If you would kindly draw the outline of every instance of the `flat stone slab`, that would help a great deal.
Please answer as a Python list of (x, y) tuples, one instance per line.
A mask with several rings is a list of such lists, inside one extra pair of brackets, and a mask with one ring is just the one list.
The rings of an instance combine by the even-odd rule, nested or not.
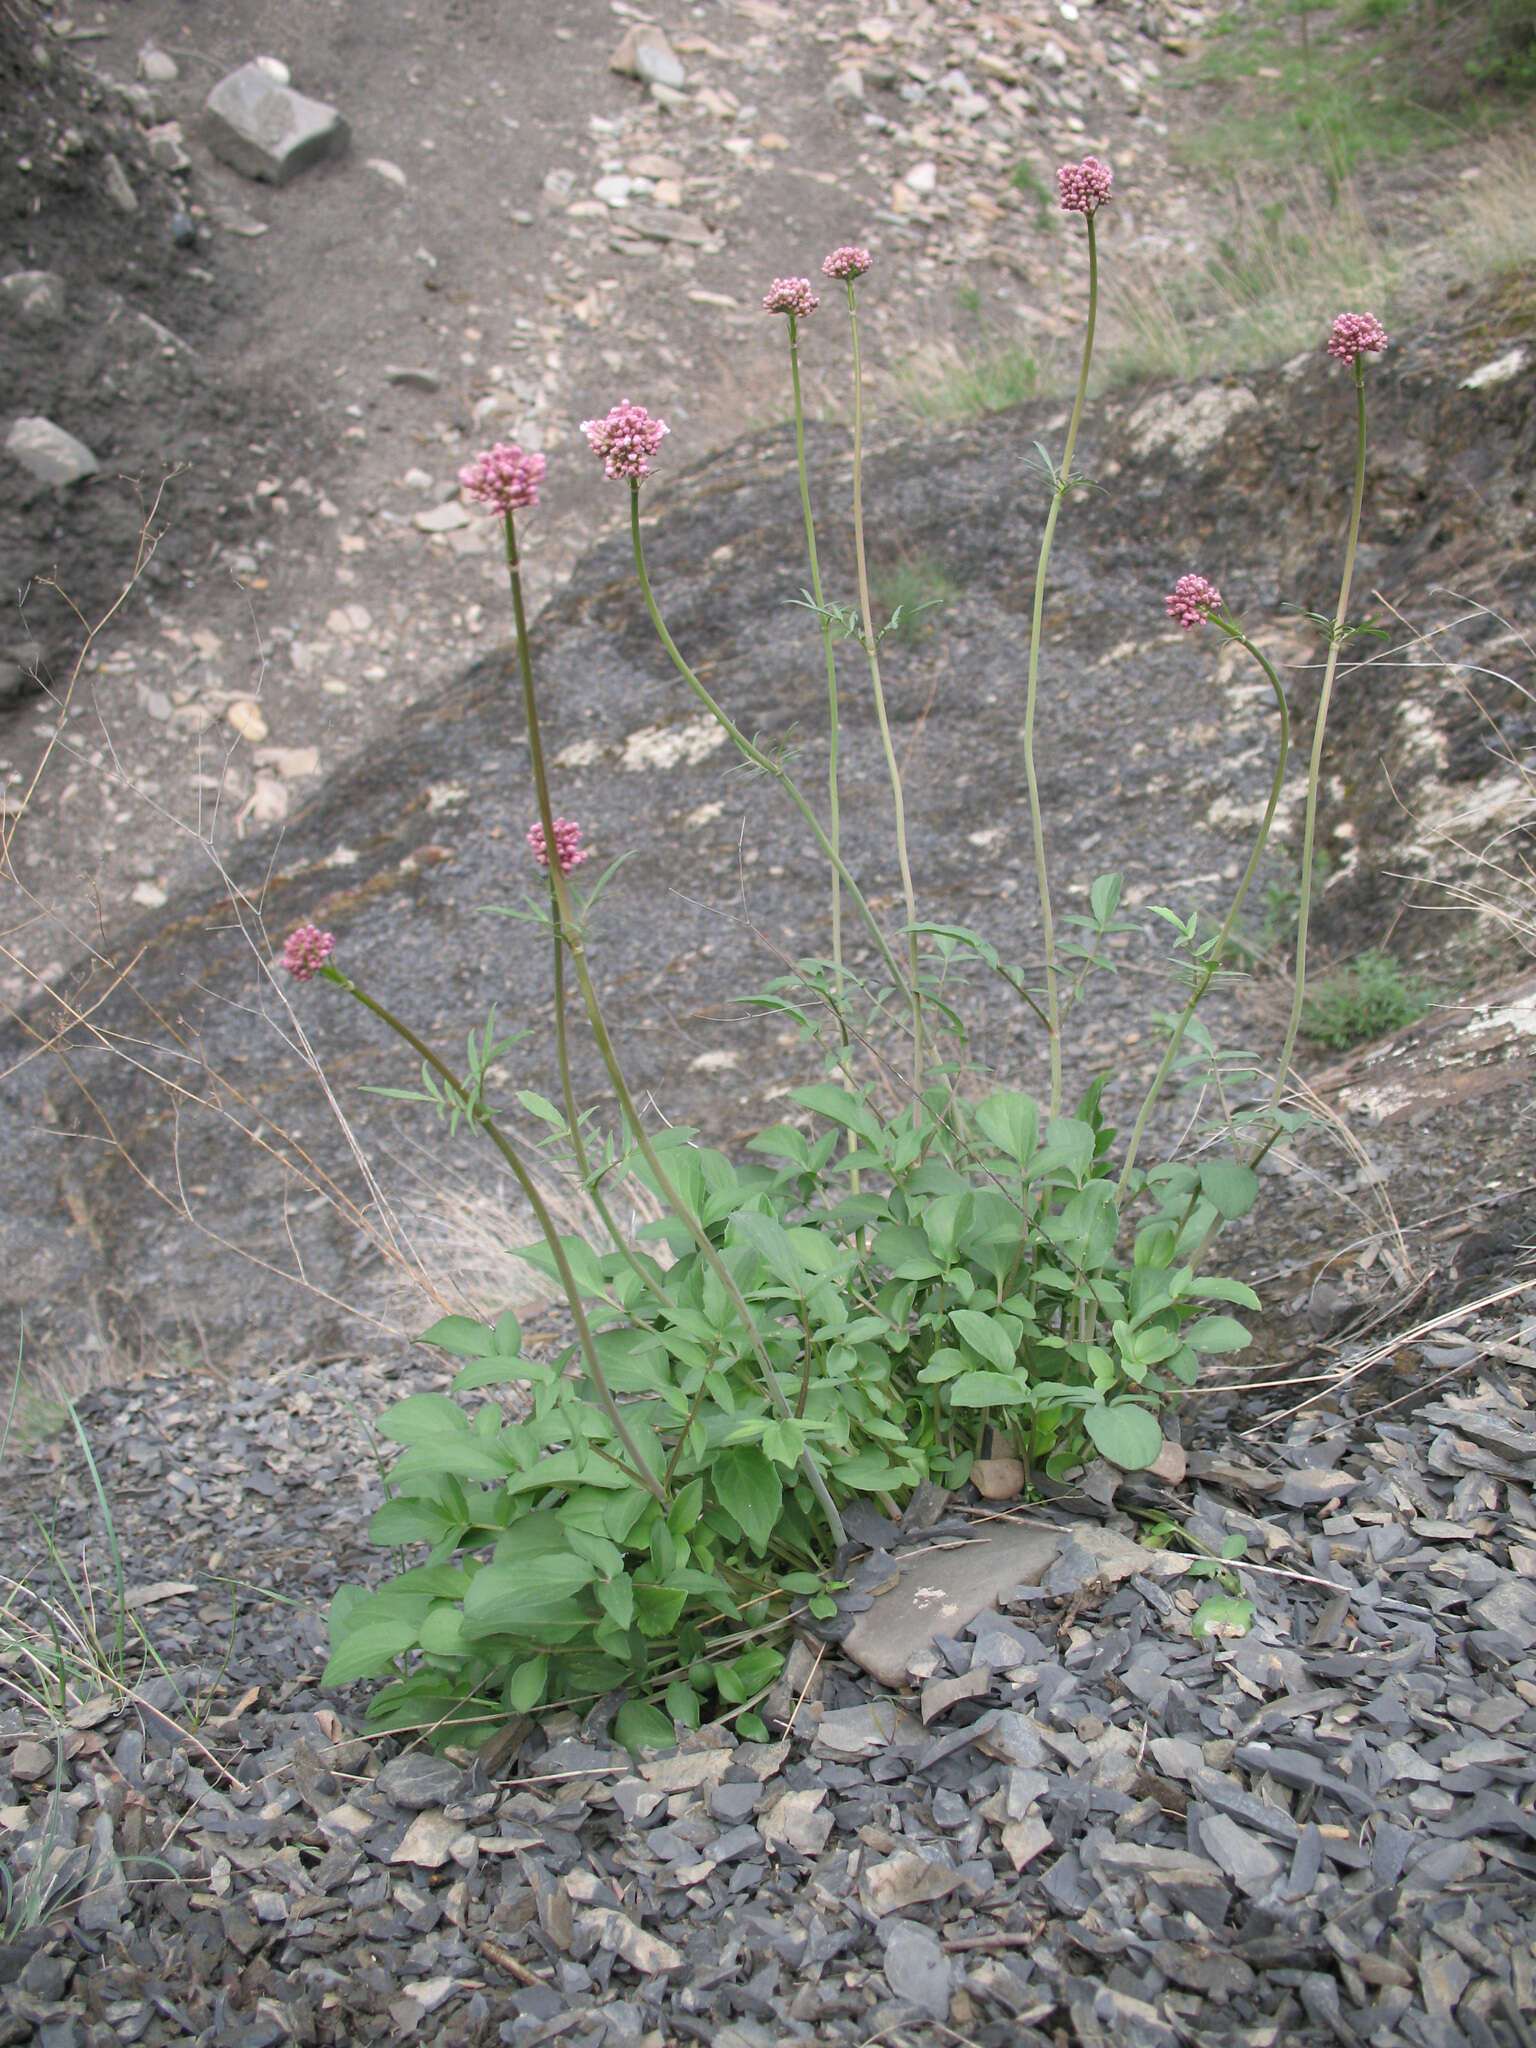
[(205, 106), (207, 138), (215, 156), (249, 178), (282, 185), (320, 161), (345, 151), (349, 138), (348, 124), (331, 105), (302, 95), (279, 81), (255, 61), (227, 75), (210, 91)]
[(98, 460), (86, 445), (43, 416), (23, 416), (14, 422), (5, 440), (5, 452), (40, 482), (60, 486), (67, 485), (99, 472)]
[(952, 1637), (1016, 1585), (1038, 1585), (1058, 1555), (1068, 1532), (1006, 1524), (978, 1530), (974, 1537), (921, 1548), (900, 1561), (896, 1583), (876, 1597), (871, 1607), (858, 1615), (841, 1648), (883, 1685), (898, 1688), (908, 1684), (908, 1661), (929, 1648), (934, 1636)]

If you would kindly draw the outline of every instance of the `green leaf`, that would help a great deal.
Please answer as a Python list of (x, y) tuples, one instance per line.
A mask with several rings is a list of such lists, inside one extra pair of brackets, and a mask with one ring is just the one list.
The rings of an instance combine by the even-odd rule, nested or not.
[(1029, 1161), (1038, 1146), (1039, 1107), (1031, 1097), (1012, 1091), (1000, 1091), (990, 1096), (977, 1107), (974, 1113), (977, 1126), (996, 1147), (1023, 1167)]
[(547, 1655), (541, 1653), (518, 1664), (507, 1681), (505, 1697), (507, 1707), (514, 1712), (529, 1713), (542, 1702), (548, 1680), (549, 1660)]
[(1246, 1636), (1256, 1615), (1253, 1602), (1245, 1597), (1225, 1594), (1215, 1594), (1203, 1601), (1192, 1618), (1191, 1631), (1196, 1641), (1208, 1637), (1229, 1638)]
[(618, 1576), (610, 1580), (597, 1582), (596, 1591), (598, 1601), (606, 1616), (620, 1628), (626, 1630), (633, 1626), (635, 1606), (633, 1582), (626, 1576)]
[(632, 1700), (625, 1703), (615, 1718), (612, 1731), (614, 1739), (633, 1753), (645, 1748), (668, 1749), (675, 1746), (676, 1736), (671, 1719), (651, 1702)]
[(717, 1499), (726, 1508), (758, 1553), (764, 1552), (777, 1525), (782, 1509), (782, 1484), (776, 1466), (761, 1450), (748, 1447), (733, 1447), (720, 1452), (714, 1460), (711, 1474)]
[(1027, 1176), (1031, 1181), (1064, 1171), (1074, 1182), (1081, 1183), (1087, 1176), (1094, 1160), (1095, 1134), (1090, 1124), (1072, 1118), (1058, 1117), (1047, 1122), (1044, 1145), (1028, 1163)]
[(393, 1404), (385, 1413), (378, 1426), (380, 1434), (391, 1441), (412, 1445), (448, 1434), (470, 1434), (471, 1421), (461, 1408), (446, 1395), (435, 1393), (418, 1393)]
[(1213, 1161), (1201, 1164), (1199, 1171), (1201, 1193), (1224, 1220), (1234, 1220), (1246, 1214), (1255, 1204), (1259, 1191), (1259, 1178), (1252, 1168), (1235, 1161)]
[(496, 1332), (480, 1321), (458, 1315), (450, 1315), (441, 1319), (420, 1335), (416, 1342), (434, 1345), (454, 1355), (472, 1359), (481, 1359), (497, 1353)]
[(419, 1645), (426, 1654), (447, 1659), (465, 1657), (467, 1650), (462, 1631), (462, 1616), (456, 1606), (445, 1603), (433, 1607), (420, 1625)]
[(1113, 916), (1119, 904), (1123, 882), (1122, 874), (1111, 872), (1097, 877), (1091, 885), (1089, 894), (1091, 911), (1096, 922), (1101, 926), (1106, 925)]
[(769, 1731), (766, 1724), (760, 1715), (754, 1710), (738, 1715), (735, 1726), (740, 1740), (756, 1743), (766, 1743), (769, 1738)]
[(792, 1468), (798, 1464), (804, 1442), (804, 1431), (800, 1424), (792, 1420), (775, 1420), (763, 1431), (761, 1447), (765, 1455), (781, 1466)]
[(1218, 1276), (1194, 1280), (1185, 1291), (1193, 1299), (1226, 1301), (1258, 1312), (1262, 1312), (1262, 1301), (1251, 1287), (1239, 1281)]
[(786, 1231), (774, 1218), (752, 1210), (738, 1210), (731, 1220), (731, 1230), (739, 1238), (750, 1244), (778, 1280), (798, 1297), (803, 1298), (809, 1288), (811, 1277), (802, 1264)]
[[(951, 1407), (970, 1408), (1017, 1405), (1025, 1392), (1017, 1376), (992, 1371), (971, 1371), (963, 1374), (951, 1383), (948, 1389), (948, 1400)], [(845, 1467), (838, 1465), (835, 1476), (845, 1481)]]
[(633, 1582), (635, 1602), (635, 1620), (644, 1635), (651, 1639), (665, 1638), (675, 1629), (688, 1597), (687, 1589), (674, 1585), (662, 1585), (637, 1579)]
[(416, 1441), (397, 1461), (392, 1476), (401, 1480), (448, 1474), (463, 1479), (506, 1481), (513, 1472), (513, 1458), (502, 1446), (486, 1442), (474, 1434), (466, 1421), (462, 1435), (441, 1434)]
[(1186, 1327), (1182, 1334), (1186, 1342), (1199, 1353), (1229, 1352), (1243, 1349), (1250, 1342), (1250, 1331), (1233, 1317), (1217, 1315), (1201, 1318)]
[(665, 1709), (673, 1722), (695, 1729), (701, 1724), (702, 1702), (697, 1691), (691, 1685), (678, 1681), (667, 1687), (664, 1697)]
[(536, 1637), (552, 1626), (564, 1631), (588, 1618), (588, 1611), (574, 1598), (597, 1578), (597, 1568), (589, 1561), (566, 1552), (515, 1562), (492, 1561), (475, 1576), (464, 1599), (465, 1635), (516, 1634)]
[(436, 1501), (406, 1496), (398, 1496), (384, 1502), (374, 1513), (369, 1524), (369, 1538), (374, 1544), (387, 1545), (440, 1542), (457, 1524)]
[(1102, 1407), (1086, 1409), (1083, 1414), (1084, 1427), (1098, 1451), (1112, 1463), (1127, 1471), (1142, 1470), (1154, 1463), (1162, 1447), (1162, 1433), (1156, 1418), (1145, 1408), (1132, 1401), (1116, 1401)]
[(1004, 1373), (1011, 1373), (1016, 1366), (1018, 1345), (1023, 1326), (1013, 1318), (1002, 1314), (990, 1316), (978, 1310), (958, 1309), (951, 1312), (949, 1320), (957, 1333), (970, 1349)]
[(882, 1145), (884, 1133), (880, 1120), (861, 1098), (838, 1085), (827, 1083), (801, 1087), (791, 1091), (791, 1099), (806, 1108), (853, 1131), (878, 1151)]
[(344, 1685), (362, 1678), (376, 1676), (388, 1669), (396, 1657), (418, 1645), (420, 1621), (403, 1619), (368, 1622), (345, 1632), (334, 1646), (321, 1680), (324, 1686)]
[(787, 1159), (797, 1166), (806, 1167), (809, 1157), (809, 1151), (803, 1134), (792, 1126), (780, 1124), (767, 1128), (748, 1141), (745, 1149), (762, 1153), (767, 1156)]

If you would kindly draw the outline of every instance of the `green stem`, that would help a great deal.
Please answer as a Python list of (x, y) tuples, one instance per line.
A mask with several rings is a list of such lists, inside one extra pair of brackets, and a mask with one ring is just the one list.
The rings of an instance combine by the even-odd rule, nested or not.
[(1055, 937), (1034, 744), (1040, 653), (1047, 574), (1056, 525), (1072, 479), (1071, 464), (1085, 404), (1097, 314), (1098, 278), (1095, 219), (1091, 212), (1086, 216), (1089, 264), (1089, 304), (1078, 383), (1062, 462), (1055, 478), (1035, 573), (1028, 665), (1023, 746), (1046, 975), (1046, 1004), (1050, 1065), (1050, 1115), (1060, 1114), (1062, 1094), (1062, 1034)]
[(916, 931), (917, 914), (905, 821), (903, 788), (894, 749), (883, 690), (868, 580), (862, 502), (862, 431), (863, 419), (861, 355), (854, 279), (845, 279), (852, 346), (854, 406), (852, 487), (855, 554), (863, 634), (880, 734), (891, 787), (897, 852), (906, 913), (908, 969), (913, 1022), (915, 1086), (921, 1091), (923, 1066), (923, 1024)]
[[(834, 856), (840, 852), (839, 707), (833, 622), (825, 613), (814, 521), (808, 482), (796, 315), (788, 315), (789, 352), (792, 380), (798, 475), (807, 546), (812, 595), (821, 626), (824, 647), (829, 707), (829, 762), (828, 777), (829, 819), (828, 838)], [(842, 883), (834, 866), (831, 885), (832, 953), (839, 996), (843, 985), (842, 926)]]
[[(788, 314), (788, 335), (793, 394), (798, 476), (813, 597), (823, 637), (829, 707), (828, 840), (834, 856), (840, 855), (839, 709), (834, 630), (825, 609), (806, 459), (803, 405), (798, 356), (797, 318), (794, 313)], [(834, 972), (834, 1008), (842, 1051), (841, 1065), (851, 1090), (854, 1081), (848, 1058), (850, 1035), (842, 1009), (844, 982), (842, 935), (842, 883), (834, 864), (831, 877), (831, 937)], [(853, 1193), (859, 1193), (859, 1169), (854, 1168), (850, 1176)], [(850, 1130), (847, 1142), (849, 1152), (857, 1148), (857, 1139)]]
[(645, 1462), (624, 1422), (599, 1363), (578, 1286), (568, 1260), (560, 1234), (537, 1187), (513, 1145), (482, 1103), (410, 1027), (329, 962), (320, 971), (389, 1027), (445, 1085), (469, 1121), (488, 1135), (519, 1183), (551, 1252), (572, 1314), (587, 1372), (602, 1411), (632, 1463), (632, 1475), (665, 1509), (669, 1504), (668, 1494)]
[(1283, 786), (1290, 746), (1289, 710), (1285, 694), (1275, 669), (1263, 653), (1236, 626), (1218, 617), (1212, 620), (1257, 661), (1274, 690), (1280, 717), (1280, 745), (1268, 801), (1250, 857), (1227, 916), (1211, 949), (1205, 971), (1196, 977), (1186, 1004), (1173, 1029), (1165, 1052), (1133, 1127), (1115, 1193), (1116, 1207), (1122, 1200), (1148, 1120), (1170, 1074), (1187, 1026), (1219, 969), (1222, 954), (1253, 881), (1270, 832)]
[(631, 482), (631, 527), (634, 559), (642, 593), (653, 626), (677, 672), (727, 734), (747, 761), (777, 782), (797, 807), (857, 908), (889, 974), (898, 985), (905, 987), (905, 978), (868, 903), (802, 792), (785, 769), (747, 738), (682, 657), (660, 614), (645, 567), (640, 527), (638, 484)]
[(636, 1256), (618, 1228), (593, 1177), (581, 1132), (570, 1064), (566, 1009), (564, 960), (567, 941), (561, 903), (552, 800), (543, 750), (513, 515), (509, 509), (504, 518), (505, 550), (513, 608), (526, 731), (548, 868), (554, 954), (553, 975), (556, 1040), (563, 1104), (575, 1163), (584, 1188), (615, 1247), (659, 1303), (670, 1312), (676, 1306)]
[(1325, 730), (1339, 654), (1343, 641), (1362, 514), (1366, 463), (1366, 419), (1363, 359), (1357, 357), (1354, 364), (1356, 385), (1356, 456), (1353, 496), (1341, 584), (1314, 726), (1310, 759), (1303, 838), (1294, 990), (1289, 1022), (1269, 1106), (1271, 1116), (1278, 1109), (1290, 1068), (1305, 998), (1307, 946), (1311, 901), (1317, 803)]

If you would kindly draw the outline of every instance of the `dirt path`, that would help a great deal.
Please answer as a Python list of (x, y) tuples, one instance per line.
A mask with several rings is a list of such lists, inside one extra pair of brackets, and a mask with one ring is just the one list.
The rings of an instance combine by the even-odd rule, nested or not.
[[(636, 10), (587, 0), (515, 9), (462, 0), (432, 10), (147, 0), (51, 16), (13, 0), (7, 9), (51, 59), (49, 79), (23, 82), (39, 161), (6, 169), (10, 249), (5, 265), (61, 272), (70, 297), (63, 324), (9, 332), (17, 411), (47, 414), (99, 452), (103, 475), (66, 495), (25, 488), (6, 510), (7, 583), (26, 593), (0, 654), (41, 655), (54, 687), (0, 724), (0, 760), (15, 823), (44, 748), (56, 748), (12, 853), (20, 888), (0, 991), (16, 998), (207, 868), (207, 848), (275, 826), (333, 770), (505, 632), (503, 577), (482, 521), (457, 525), (457, 468), (494, 437), (546, 450), (550, 485), (526, 547), (537, 602), (623, 508), (580, 441), (578, 421), (630, 396), (670, 420), (677, 469), (788, 410), (781, 331), (758, 307), (773, 274), (812, 271), (834, 243), (867, 242), (879, 266), (865, 294), (866, 378), (878, 386), (916, 353), (928, 382), (956, 357), (1065, 332), (1080, 288), (1081, 252), (1048, 207), (1010, 182), (1020, 164), (1044, 186), (1054, 163), (1097, 149), (1114, 158), (1122, 191), (1107, 232), (1155, 242), (1179, 200), (1162, 159), (1163, 9), (1128, 0), (1088, 8), (1042, 0), (1011, 10), (739, 0), (656, 10), (687, 73), (683, 90), (661, 100), (608, 64)], [(350, 151), (279, 189), (247, 181), (214, 160), (201, 134), (202, 101), (217, 78), (258, 54), (279, 57), (299, 89), (333, 103), (351, 125)], [(129, 571), (141, 511), (165, 477), (158, 558), (96, 644), (62, 726), (56, 705), (77, 623), (36, 577), (51, 571), (91, 619)], [(805, 345), (808, 408), (840, 417), (847, 409), (847, 337), (830, 298)], [(149, 119), (177, 123), (189, 170), (140, 174)], [(139, 211), (124, 217), (100, 197), (106, 143), (139, 181)], [(66, 206), (42, 177), (66, 162), (70, 115), (84, 136)], [(72, 103), (63, 87), (76, 60), (88, 67), (106, 85)], [(170, 208), (190, 208), (196, 242), (170, 250)]]

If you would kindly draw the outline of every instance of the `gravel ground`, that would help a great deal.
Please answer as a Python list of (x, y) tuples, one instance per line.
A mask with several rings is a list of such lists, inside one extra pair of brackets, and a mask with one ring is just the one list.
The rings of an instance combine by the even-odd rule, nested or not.
[[(1042, 1586), (1022, 1587), (910, 1665), (911, 1686), (886, 1695), (827, 1643), (801, 1644), (763, 1745), (707, 1729), (667, 1755), (632, 1758), (605, 1739), (615, 1703), (516, 1725), (445, 1757), (360, 1735), (361, 1695), (323, 1693), (323, 1603), (337, 1580), (379, 1572), (358, 1536), (382, 1491), (365, 1418), (433, 1374), (348, 1357), (206, 1387), (171, 1375), (89, 1395), (79, 1411), (113, 1515), (130, 1626), (155, 1652), (75, 1676), (53, 1712), (24, 1707), (49, 1616), (77, 1611), (47, 1564), (42, 1526), (110, 1635), (117, 1597), (95, 1483), (65, 1438), (13, 1461), (0, 1527), (11, 1569), (0, 1737), (0, 1823), (13, 1906), (0, 1957), (0, 2040), (66, 2048), (194, 2040), (222, 2048), (420, 2038), (447, 2043), (926, 2043), (1373, 2044), (1373, 2048), (1527, 2048), (1536, 1984), (1536, 1348), (1536, 1323), (1508, 1301), (1399, 1338), (1386, 1381), (1346, 1346), (1307, 1409), (1280, 1423), (1274, 1393), (1213, 1413), (1180, 1485), (1123, 1484), (1095, 1556), (1067, 1534)], [(1255, 1614), (1243, 1637), (1196, 1637), (1191, 1619), (1213, 1587), (1186, 1567), (1236, 1534), (1248, 1544), (1235, 1575)], [(916, 1539), (942, 1575), (945, 1538), (976, 1509), (957, 1496), (936, 1528), (868, 1528), (867, 1582)], [(1134, 1545), (1151, 1511), (1183, 1524), (1176, 1552)]]

